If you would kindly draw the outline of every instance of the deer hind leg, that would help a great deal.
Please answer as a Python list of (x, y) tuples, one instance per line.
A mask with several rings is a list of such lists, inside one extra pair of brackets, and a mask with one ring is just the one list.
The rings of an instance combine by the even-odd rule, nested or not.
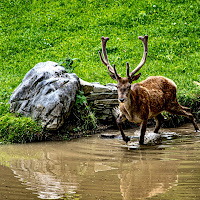
[(162, 114), (161, 113), (159, 114), (155, 117), (156, 125), (155, 130), (154, 128), (154, 133), (158, 133), (159, 130), (161, 126), (164, 121), (164, 118)]
[(194, 117), (190, 111), (190, 109), (186, 107), (181, 106), (179, 103), (174, 103), (176, 104), (171, 105), (171, 107), (169, 107), (166, 111), (172, 114), (180, 115), (188, 118), (191, 120), (196, 131), (197, 133), (199, 130), (199, 129)]

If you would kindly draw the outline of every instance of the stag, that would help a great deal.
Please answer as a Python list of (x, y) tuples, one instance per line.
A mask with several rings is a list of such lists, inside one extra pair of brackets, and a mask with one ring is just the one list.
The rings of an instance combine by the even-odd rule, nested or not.
[(167, 78), (160, 76), (152, 76), (143, 81), (138, 83), (132, 84), (132, 82), (138, 79), (142, 73), (136, 74), (142, 67), (146, 61), (148, 50), (148, 37), (146, 34), (144, 37), (140, 36), (139, 38), (143, 43), (144, 49), (143, 56), (140, 63), (130, 74), (129, 71), (129, 62), (126, 63), (126, 73), (127, 77), (121, 77), (117, 72), (115, 65), (111, 66), (109, 62), (106, 50), (106, 44), (109, 39), (108, 37), (101, 37), (102, 50), (104, 58), (102, 57), (102, 53), (99, 51), (100, 60), (107, 68), (112, 79), (117, 80), (117, 86), (119, 106), (119, 113), (116, 120), (118, 126), (124, 141), (127, 143), (131, 139), (125, 135), (122, 128), (122, 124), (126, 119), (131, 122), (141, 125), (140, 136), (139, 144), (144, 144), (144, 136), (146, 131), (147, 123), (148, 119), (155, 118), (156, 124), (154, 132), (157, 134), (163, 122), (164, 118), (161, 113), (164, 111), (174, 114), (183, 116), (189, 118), (192, 122), (196, 132), (200, 130), (199, 129), (192, 114), (191, 113), (189, 108), (182, 106), (178, 103), (176, 94), (177, 88), (176, 84), (171, 80)]

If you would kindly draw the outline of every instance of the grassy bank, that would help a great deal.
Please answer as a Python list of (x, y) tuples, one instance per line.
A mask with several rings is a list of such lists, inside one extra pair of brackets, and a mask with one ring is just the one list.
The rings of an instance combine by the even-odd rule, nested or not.
[(147, 62), (141, 70), (142, 75), (140, 81), (152, 75), (160, 75), (165, 76), (174, 80), (178, 87), (178, 97), (183, 103), (186, 98), (185, 104), (192, 101), (198, 102), (200, 94), (200, 87), (193, 81), (200, 82), (200, 54), (199, 50), (200, 42), (199, 36), (200, 32), (199, 12), (200, 4), (199, 0), (163, 0), (159, 1), (153, 0), (136, 1), (131, 0), (125, 1), (101, 0), (103, 1), (83, 0), (63, 0), (59, 1), (29, 0), (16, 0), (10, 1), (3, 0), (1, 8), (1, 41), (0, 100), (0, 117), (7, 115), (9, 111), (7, 103), (12, 92), (20, 83), (24, 76), (35, 64), (49, 60), (59, 62), (63, 60), (67, 57), (78, 58), (80, 62), (74, 61), (74, 72), (81, 78), (90, 82), (94, 81), (103, 84), (113, 81), (108, 75), (106, 68), (99, 62), (98, 52), (101, 48), (100, 39), (102, 35), (111, 37), (108, 43), (108, 51), (110, 62), (116, 64), (117, 69), (120, 74), (125, 76), (125, 63), (128, 61), (132, 70), (138, 64), (142, 56), (143, 50), (142, 43), (138, 40), (138, 36), (147, 34), (149, 37), (149, 52)]

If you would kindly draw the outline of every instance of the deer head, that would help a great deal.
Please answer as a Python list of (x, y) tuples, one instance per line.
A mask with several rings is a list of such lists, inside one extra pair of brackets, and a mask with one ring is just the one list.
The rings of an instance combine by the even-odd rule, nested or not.
[(102, 50), (104, 58), (104, 60), (101, 53), (99, 50), (99, 55), (102, 62), (107, 68), (110, 73), (108, 74), (110, 75), (112, 79), (116, 80), (118, 82), (117, 86), (118, 90), (118, 96), (119, 102), (124, 103), (128, 98), (130, 94), (131, 90), (131, 83), (135, 80), (136, 80), (140, 77), (141, 73), (135, 75), (141, 68), (145, 63), (146, 61), (148, 49), (148, 45), (147, 44), (148, 40), (148, 36), (146, 34), (145, 37), (140, 36), (139, 39), (142, 40), (144, 46), (144, 50), (142, 59), (138, 66), (130, 73), (129, 72), (129, 64), (127, 61), (126, 66), (126, 73), (127, 77), (124, 78), (120, 76), (117, 72), (115, 65), (114, 63), (112, 68), (111, 64), (110, 64), (107, 56), (106, 47), (106, 42), (110, 39), (107, 37), (101, 37)]

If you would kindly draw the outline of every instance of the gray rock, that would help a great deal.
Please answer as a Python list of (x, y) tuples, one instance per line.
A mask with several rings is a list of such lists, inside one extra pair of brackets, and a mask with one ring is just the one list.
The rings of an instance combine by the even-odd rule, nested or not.
[[(89, 104), (90, 104), (91, 108), (94, 109), (98, 122), (104, 124), (112, 124), (114, 118), (112, 113), (112, 109), (116, 106), (119, 105), (118, 98), (117, 89), (116, 85), (118, 84), (110, 83), (106, 85), (101, 85), (101, 84), (97, 82), (89, 83), (88, 82), (84, 83), (81, 82), (81, 87), (84, 92), (85, 95)], [(88, 86), (90, 87), (88, 91)]]
[(103, 114), (108, 115), (112, 114), (111, 113), (110, 109), (105, 109), (104, 111), (103, 109)]
[(90, 83), (81, 79), (80, 80), (81, 90), (83, 91), (85, 95), (86, 95), (93, 91), (94, 86)]
[(98, 100), (107, 99), (117, 99), (118, 95), (114, 93), (110, 92), (109, 93), (105, 92), (106, 93), (91, 93), (91, 94), (87, 96), (87, 100), (90, 101)]
[(113, 83), (109, 83), (105, 86), (108, 87), (113, 93), (117, 94), (117, 84)]
[(110, 104), (114, 105), (118, 105), (119, 103), (117, 99), (106, 99), (102, 100), (95, 100), (94, 103), (96, 105), (101, 104), (106, 105), (110, 105)]
[(56, 130), (61, 127), (65, 119), (69, 114), (72, 107), (75, 101), (76, 93), (80, 86), (79, 79), (74, 73), (66, 73), (65, 68), (61, 66), (59, 66), (54, 62), (49, 61), (45, 62), (39, 63), (27, 73), (21, 83), (14, 91), (9, 101), (10, 105), (10, 110), (33, 118), (41, 121), (43, 127), (49, 130)]
[(96, 93), (103, 93), (112, 91), (110, 88), (105, 86), (98, 83), (91, 83), (94, 87), (93, 92)]

